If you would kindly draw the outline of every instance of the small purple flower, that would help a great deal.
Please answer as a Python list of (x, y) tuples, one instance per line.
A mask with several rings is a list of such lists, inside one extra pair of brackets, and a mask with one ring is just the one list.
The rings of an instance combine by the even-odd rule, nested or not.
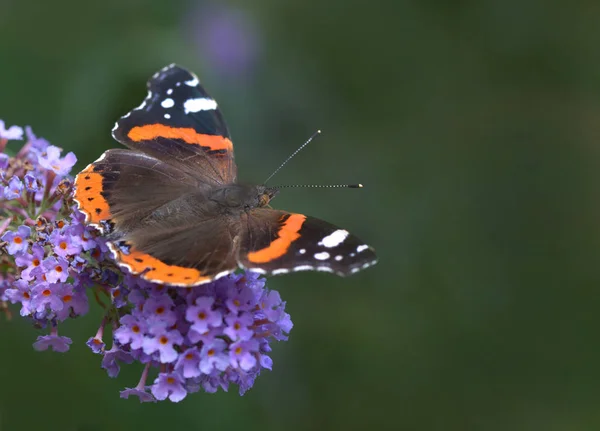
[(102, 360), (101, 367), (106, 370), (109, 377), (114, 378), (118, 376), (120, 369), (120, 367), (117, 361), (119, 361), (128, 364), (132, 363), (134, 359), (131, 354), (122, 350), (116, 346), (113, 345), (111, 349), (105, 352)]
[(221, 339), (215, 339), (212, 343), (204, 345), (200, 353), (201, 359), (199, 365), (200, 371), (205, 374), (211, 374), (215, 370), (224, 371), (230, 364), (229, 356), (225, 352), (228, 343)]
[(23, 188), (23, 184), (19, 178), (14, 175), (10, 180), (8, 184), (4, 189), (3, 195), (5, 200), (10, 200), (17, 199), (22, 196)]
[(24, 252), (17, 255), (15, 259), (15, 262), (17, 266), (22, 268), (21, 273), (21, 279), (28, 281), (32, 280), (36, 276), (35, 271), (32, 275), (32, 271), (33, 271), (40, 266), (44, 258), (44, 248), (36, 243), (32, 245), (32, 249), (31, 253)]
[(270, 291), (264, 295), (259, 302), (260, 308), (263, 312), (268, 320), (272, 322), (278, 321), (281, 316), (282, 312), (280, 308), (282, 303), (280, 295), (277, 291)]
[(65, 258), (69, 255), (76, 255), (80, 253), (82, 249), (80, 245), (75, 241), (73, 241), (73, 237), (57, 229), (58, 230), (53, 231), (49, 239), (53, 247), (54, 252), (59, 256)]
[(151, 393), (146, 392), (145, 388), (139, 389), (141, 388), (127, 388), (120, 392), (120, 397), (126, 399), (130, 396), (138, 396), (140, 403), (147, 402), (156, 402), (156, 400)]
[(90, 337), (86, 343), (87, 346), (91, 349), (93, 353), (97, 354), (101, 354), (104, 350), (105, 346), (105, 344), (102, 340), (95, 337)]
[(150, 337), (144, 339), (143, 348), (144, 353), (151, 355), (156, 352), (159, 352), (159, 361), (162, 363), (170, 363), (176, 361), (178, 356), (178, 352), (174, 347), (174, 345), (181, 345), (183, 342), (183, 338), (179, 331), (175, 330), (169, 331), (161, 327), (153, 327), (149, 330), (154, 337), (150, 338)]
[(96, 242), (93, 237), (89, 229), (84, 228), (83, 224), (75, 224), (69, 227), (68, 233), (71, 237), (71, 241), (73, 245), (78, 247), (80, 251), (81, 250), (88, 251), (96, 247)]
[(9, 164), (10, 158), (7, 154), (3, 153), (0, 153), (0, 170), (5, 170), (8, 168)]
[(188, 308), (186, 312), (186, 320), (192, 323), (191, 329), (200, 334), (206, 333), (209, 329), (209, 327), (219, 327), (222, 323), (222, 316), (220, 312), (216, 310), (211, 310), (215, 300), (213, 297), (200, 297), (196, 299), (196, 305)]
[(173, 310), (173, 301), (167, 294), (162, 294), (158, 297), (151, 297), (144, 303), (143, 313), (146, 318), (149, 326), (158, 325), (165, 327), (170, 327), (174, 325), (177, 320), (177, 317)]
[(83, 290), (76, 290), (74, 285), (68, 284), (63, 284), (61, 292), (61, 297), (64, 304), (64, 309), (57, 313), (58, 320), (63, 320), (71, 316), (77, 316), (86, 314), (89, 310), (89, 304), (87, 296)]
[(24, 182), (25, 188), (27, 192), (34, 193), (40, 190), (40, 182), (34, 175), (30, 174), (26, 174), (24, 177)]
[(1, 239), (7, 242), (7, 250), (9, 254), (14, 256), (16, 253), (25, 251), (28, 246), (27, 240), (29, 237), (31, 232), (31, 228), (24, 225), (18, 227), (17, 232), (9, 231), (4, 234)]
[(265, 368), (269, 370), (272, 370), (273, 361), (272, 360), (268, 355), (262, 354), (261, 353), (259, 360), (261, 367)]
[(258, 351), (258, 342), (254, 339), (245, 341), (241, 341), (231, 344), (230, 349), (230, 365), (235, 368), (240, 368), (244, 371), (249, 371), (256, 365), (257, 361), (255, 355)]
[(256, 304), (256, 299), (254, 294), (252, 290), (247, 288), (239, 289), (235, 286), (229, 288), (227, 294), (228, 299), (226, 300), (226, 304), (229, 310), (234, 313), (237, 313), (241, 311), (248, 311), (252, 309)]
[(121, 285), (119, 285), (110, 289), (112, 302), (116, 308), (120, 308), (124, 307), (128, 304), (127, 299), (128, 301), (128, 293), (129, 293), (128, 289)]
[(227, 316), (225, 319), (227, 326), (224, 330), (223, 333), (229, 337), (232, 341), (243, 340), (249, 340), (253, 335), (253, 331), (247, 328), (253, 324), (253, 319), (250, 313), (245, 312), (238, 316)]
[(122, 346), (130, 345), (131, 349), (139, 349), (143, 347), (144, 336), (147, 329), (146, 323), (142, 320), (137, 318), (130, 314), (125, 314), (120, 320), (121, 326), (115, 330), (114, 337)]
[(27, 137), (27, 139), (33, 149), (38, 152), (42, 152), (46, 150), (46, 149), (50, 145), (48, 141), (43, 138), (38, 138), (33, 132), (30, 126), (25, 126), (25, 130)]
[(61, 149), (55, 146), (49, 145), (44, 152), (38, 159), (40, 166), (55, 173), (60, 176), (67, 175), (78, 160), (73, 152), (69, 152), (64, 158), (60, 158)]
[(151, 391), (155, 398), (162, 401), (168, 397), (172, 402), (178, 402), (182, 400), (186, 397), (187, 393), (183, 385), (183, 382), (178, 373), (160, 373), (151, 388)]
[(156, 402), (154, 396), (146, 391), (146, 382), (149, 370), (151, 364), (147, 363), (145, 367), (139, 382), (135, 388), (127, 388), (119, 393), (121, 397), (126, 399), (130, 396), (137, 396), (141, 402)]
[(48, 308), (53, 313), (62, 310), (64, 306), (61, 296), (61, 284), (55, 283), (41, 283), (32, 288), (32, 296), (31, 307), (36, 313), (41, 314), (46, 312)]
[(180, 355), (175, 365), (175, 370), (180, 371), (184, 378), (191, 378), (196, 377), (200, 375), (200, 370), (199, 366), (200, 362), (200, 353), (196, 347), (194, 347), (187, 350)]
[(49, 334), (51, 335), (38, 336), (36, 341), (33, 345), (34, 349), (41, 351), (46, 350), (50, 347), (57, 352), (65, 352), (69, 350), (70, 345), (73, 341), (69, 338), (64, 336), (60, 336), (56, 334)]
[(4, 293), (7, 300), (14, 304), (19, 302), (21, 305), (20, 316), (26, 316), (31, 314), (30, 304), (31, 300), (31, 288), (28, 282), (22, 279), (13, 282), (11, 288), (6, 289), (5, 293)]
[(54, 257), (48, 257), (43, 261), (42, 265), (45, 270), (44, 274), (48, 282), (52, 283), (61, 282), (65, 282), (68, 277), (68, 272), (69, 264), (64, 258), (60, 257), (58, 259)]
[(193, 329), (189, 329), (187, 336), (190, 343), (195, 345), (201, 343), (205, 344), (210, 343), (214, 340), (217, 335), (221, 335), (221, 331), (218, 329), (207, 330), (207, 331), (203, 333), (199, 333)]
[(12, 126), (7, 129), (5, 127), (5, 122), (2, 120), (0, 120), (0, 139), (13, 140), (22, 140), (23, 132), (22, 128), (15, 125)]

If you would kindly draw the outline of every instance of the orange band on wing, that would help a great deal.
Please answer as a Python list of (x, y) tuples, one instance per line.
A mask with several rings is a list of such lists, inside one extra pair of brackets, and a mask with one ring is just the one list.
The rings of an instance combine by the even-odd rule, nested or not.
[(132, 248), (129, 254), (122, 253), (117, 247), (113, 246), (111, 248), (116, 255), (118, 262), (127, 266), (130, 271), (135, 274), (141, 273), (147, 270), (142, 276), (145, 280), (160, 283), (183, 286), (190, 286), (210, 281), (213, 277), (201, 275), (201, 272), (196, 269), (172, 265), (169, 265), (147, 254)]
[(199, 134), (192, 128), (182, 128), (172, 127), (160, 124), (149, 124), (151, 125), (137, 126), (132, 128), (127, 135), (130, 139), (136, 142), (158, 138), (175, 139), (180, 139), (189, 144), (196, 144), (204, 147), (208, 147), (212, 150), (223, 150), (232, 151), (233, 147), (232, 142), (226, 137), (215, 135)]
[(292, 214), (281, 227), (278, 232), (278, 238), (272, 241), (270, 245), (262, 249), (248, 253), (248, 261), (255, 263), (264, 263), (280, 257), (286, 253), (293, 241), (294, 241), (300, 237), (299, 232), (306, 218), (304, 215), (298, 214)]
[(75, 177), (75, 186), (74, 199), (77, 203), (79, 208), (86, 216), (86, 222), (97, 224), (104, 220), (107, 220), (111, 218), (110, 208), (107, 202), (102, 195), (103, 187), (101, 174), (93, 171), (94, 165), (90, 164), (81, 172)]

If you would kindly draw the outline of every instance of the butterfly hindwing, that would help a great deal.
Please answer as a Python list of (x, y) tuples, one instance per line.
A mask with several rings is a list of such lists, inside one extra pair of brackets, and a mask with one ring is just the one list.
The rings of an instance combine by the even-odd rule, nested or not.
[(100, 229), (108, 240), (114, 256), (119, 264), (148, 280), (184, 286), (198, 284), (209, 281), (219, 274), (232, 271), (237, 265), (227, 227), (222, 219), (216, 216), (214, 206), (207, 198), (210, 187), (170, 165), (143, 153), (128, 150), (114, 149), (106, 151), (101, 158), (84, 169), (75, 179), (75, 200), (89, 223)]
[(250, 211), (246, 216), (242, 216), (242, 225), (246, 224), (241, 244), (240, 265), (246, 268), (275, 275), (294, 271), (313, 270), (335, 273), (342, 276), (354, 273), (376, 263), (375, 251), (355, 236), (329, 223), (313, 217), (264, 208), (258, 208)]
[(219, 184), (227, 184), (235, 182), (237, 169), (234, 160), (233, 145), (224, 120), (215, 100), (208, 95), (195, 75), (182, 67), (173, 64), (160, 70), (148, 82), (148, 94), (141, 105), (120, 119), (113, 128), (113, 137), (131, 149), (143, 152), (175, 166), (179, 169), (191, 175), (195, 175), (208, 183)]

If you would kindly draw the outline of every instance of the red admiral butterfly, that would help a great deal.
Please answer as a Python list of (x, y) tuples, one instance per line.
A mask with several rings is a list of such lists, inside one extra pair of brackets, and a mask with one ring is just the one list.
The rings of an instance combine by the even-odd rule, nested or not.
[(118, 264), (149, 281), (178, 286), (190, 286), (205, 283), (232, 272), (239, 267), (266, 274), (278, 274), (313, 269), (347, 276), (376, 263), (375, 251), (347, 231), (321, 220), (303, 215), (272, 209), (267, 205), (279, 190), (263, 185), (245, 185), (237, 183), (232, 141), (217, 103), (208, 95), (194, 74), (176, 65), (170, 65), (157, 72), (148, 82), (148, 94), (141, 105), (122, 117), (113, 128), (112, 136), (129, 149), (109, 149), (96, 161), (85, 168), (75, 179), (75, 200), (88, 223), (96, 227), (107, 237), (109, 246)]

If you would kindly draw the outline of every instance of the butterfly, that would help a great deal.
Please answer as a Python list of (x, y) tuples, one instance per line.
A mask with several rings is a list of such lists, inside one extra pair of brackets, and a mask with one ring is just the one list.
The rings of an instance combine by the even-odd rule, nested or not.
[(270, 208), (269, 204), (278, 192), (278, 188), (238, 183), (232, 142), (226, 124), (215, 100), (209, 96), (195, 75), (182, 67), (172, 64), (155, 73), (148, 82), (148, 95), (139, 106), (118, 120), (111, 135), (128, 149), (110, 149), (76, 176), (74, 198), (87, 223), (97, 228), (106, 238), (114, 259), (122, 267), (148, 281), (175, 286), (194, 286), (215, 280), (240, 268), (271, 275), (308, 270), (331, 272), (343, 276), (357, 272), (376, 263), (375, 250), (349, 232), (317, 218)]

